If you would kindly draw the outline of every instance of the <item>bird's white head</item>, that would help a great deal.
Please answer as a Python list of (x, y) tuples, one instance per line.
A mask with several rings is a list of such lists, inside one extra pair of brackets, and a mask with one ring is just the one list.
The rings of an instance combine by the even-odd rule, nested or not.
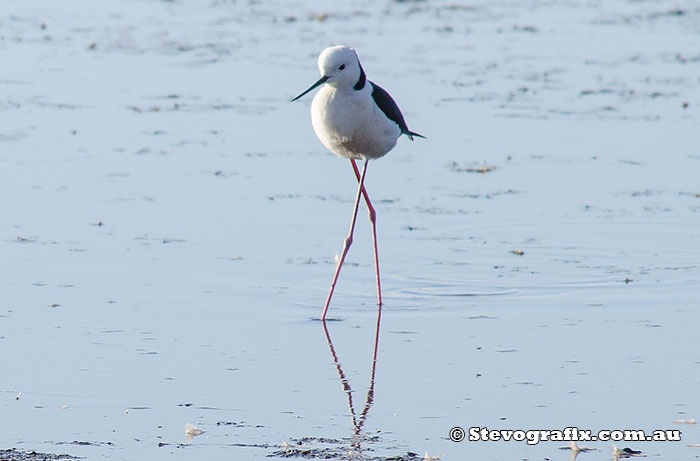
[(340, 87), (348, 85), (355, 85), (360, 79), (362, 72), (358, 57), (354, 49), (347, 46), (333, 46), (323, 50), (318, 59), (318, 67), (322, 77), (328, 77), (325, 83), (335, 87)]
[(323, 84), (327, 84), (336, 88), (353, 87), (358, 90), (364, 87), (366, 78), (356, 53), (354, 49), (346, 46), (335, 46), (324, 49), (318, 59), (318, 66), (321, 74), (321, 78), (305, 91), (291, 101), (295, 101), (319, 86)]

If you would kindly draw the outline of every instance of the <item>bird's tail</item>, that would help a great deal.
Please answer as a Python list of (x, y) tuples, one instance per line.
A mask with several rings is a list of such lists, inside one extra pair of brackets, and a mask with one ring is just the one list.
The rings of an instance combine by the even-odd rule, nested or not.
[(422, 135), (415, 132), (409, 131), (405, 131), (401, 133), (404, 134), (412, 141), (414, 140), (414, 137), (419, 137), (424, 139), (428, 139), (426, 137)]

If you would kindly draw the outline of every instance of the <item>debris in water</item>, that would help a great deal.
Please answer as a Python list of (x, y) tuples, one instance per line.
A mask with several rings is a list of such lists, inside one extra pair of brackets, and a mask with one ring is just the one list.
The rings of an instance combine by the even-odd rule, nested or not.
[(206, 432), (193, 425), (189, 423), (185, 423), (185, 435), (188, 440), (190, 440), (194, 439), (194, 437), (198, 436)]
[(673, 423), (680, 424), (686, 424), (693, 425), (697, 423), (695, 419), (676, 419), (678, 420), (674, 420)]
[(496, 166), (483, 165), (471, 167), (467, 167), (459, 166), (458, 163), (453, 161), (448, 166), (452, 171), (457, 172), (475, 173), (484, 174), (488, 173), (496, 169)]
[(626, 447), (621, 449), (611, 443), (613, 450), (613, 456), (616, 461), (620, 458), (641, 457), (647, 457), (642, 451), (634, 450), (630, 448)]

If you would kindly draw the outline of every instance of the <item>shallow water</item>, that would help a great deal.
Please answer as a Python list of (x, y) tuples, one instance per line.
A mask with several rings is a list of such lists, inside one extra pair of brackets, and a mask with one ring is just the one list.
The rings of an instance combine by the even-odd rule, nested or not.
[[(667, 460), (698, 457), (699, 428), (673, 421), (699, 418), (700, 357), (697, 350), (700, 273), (700, 152), (698, 148), (700, 9), (692, 2), (410, 2), (262, 2), (71, 2), (9, 2), (0, 14), (0, 49), (5, 63), (0, 80), (0, 256), (0, 447), (101, 459), (256, 459), (296, 455), (361, 459), (444, 455), (443, 459), (569, 459), (565, 442), (450, 442), (452, 426), (515, 429), (682, 429), (682, 442), (619, 442)], [(346, 42), (357, 49), (368, 76), (390, 91), (401, 106), (410, 128), (429, 137), (412, 143), (405, 139), (385, 158), (370, 164), (366, 185), (376, 205), (385, 300), (371, 405), (365, 405), (372, 372), (376, 313), (370, 225), (362, 218), (330, 311), (327, 334), (318, 318), (349, 221), (356, 185), (349, 164), (324, 151), (310, 127), (308, 97), (292, 105), (287, 101), (317, 79), (316, 54), (327, 45)], [(579, 459), (611, 459), (608, 442), (580, 443), (600, 450), (581, 454)], [(184, 435), (186, 422), (206, 432), (190, 441)], [(356, 424), (368, 408), (358, 437), (347, 397), (351, 395)]]

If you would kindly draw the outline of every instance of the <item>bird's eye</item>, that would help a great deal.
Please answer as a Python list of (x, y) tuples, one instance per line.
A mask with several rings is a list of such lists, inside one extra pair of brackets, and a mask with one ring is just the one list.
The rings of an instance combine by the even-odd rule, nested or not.
[(341, 64), (343, 65), (340, 65), (338, 69), (341, 70), (342, 70), (346, 67), (345, 64)]

